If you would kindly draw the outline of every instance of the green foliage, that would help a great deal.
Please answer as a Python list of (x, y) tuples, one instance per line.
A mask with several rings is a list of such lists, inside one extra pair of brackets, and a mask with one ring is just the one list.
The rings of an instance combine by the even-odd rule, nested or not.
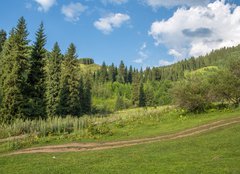
[(60, 89), (60, 96), (59, 94), (60, 101), (59, 110), (59, 114), (64, 116), (69, 114), (72, 115), (76, 116), (80, 115), (82, 111), (80, 98), (79, 97), (79, 79), (80, 81), (78, 66), (76, 52), (76, 47), (72, 44), (71, 43), (66, 54), (62, 62), (61, 72)]
[(78, 60), (80, 64), (89, 65), (94, 64), (94, 60), (91, 58), (82, 58), (78, 59)]
[(58, 113), (59, 102), (60, 102), (59, 98), (60, 84), (61, 68), (62, 56), (61, 51), (59, 47), (58, 43), (55, 43), (53, 49), (48, 58), (46, 62), (46, 104), (46, 109), (48, 117), (52, 117), (57, 115)]
[(44, 69), (45, 65), (46, 51), (44, 47), (46, 43), (46, 36), (44, 33), (44, 27), (42, 22), (37, 32), (36, 33), (36, 40), (33, 45), (32, 50), (31, 56), (29, 61), (30, 63), (30, 71), (28, 75), (28, 84), (29, 88), (27, 89), (30, 102), (28, 109), (28, 111), (27, 116), (33, 118), (44, 117), (46, 116), (45, 95), (45, 88), (46, 90), (45, 83), (45, 74)]
[(185, 109), (191, 112), (203, 112), (214, 100), (214, 99), (211, 95), (211, 91), (212, 87), (210, 81), (211, 76), (215, 74), (217, 74), (217, 68), (215, 67), (212, 67), (208, 68), (204, 68), (191, 73), (189, 73), (185, 75), (185, 79), (176, 83), (173, 88), (172, 91), (176, 104)]
[(0, 54), (2, 52), (3, 46), (7, 38), (6, 39), (7, 35), (5, 31), (1, 29), (0, 32)]
[(140, 84), (139, 91), (139, 107), (142, 107), (146, 106), (146, 101), (145, 94), (143, 86), (143, 85), (142, 81)]
[(16, 118), (24, 118), (26, 114), (26, 103), (28, 102), (28, 98), (26, 89), (27, 83), (27, 79), (29, 67), (29, 48), (28, 44), (29, 42), (27, 39), (28, 33), (25, 20), (22, 16), (18, 22), (16, 29), (13, 29), (3, 49), (3, 57), (1, 65), (2, 65), (1, 79), (2, 87), (2, 103), (1, 114), (3, 118), (0, 119), (4, 121), (9, 121)]

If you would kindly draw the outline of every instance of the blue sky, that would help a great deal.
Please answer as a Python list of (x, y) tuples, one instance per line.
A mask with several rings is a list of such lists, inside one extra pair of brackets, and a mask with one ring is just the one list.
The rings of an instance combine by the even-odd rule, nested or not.
[(96, 63), (100, 64), (104, 61), (108, 64), (113, 63), (118, 65), (121, 59), (128, 65), (132, 65), (135, 67), (158, 66), (167, 65), (192, 56), (204, 55), (212, 50), (227, 46), (234, 46), (240, 43), (240, 4), (239, 0), (217, 1), (209, 0), (131, 0), (2, 0), (0, 8), (0, 28), (8, 31), (15, 26), (19, 17), (24, 16), (28, 24), (29, 36), (30, 41), (34, 41), (36, 31), (41, 21), (43, 21), (45, 26), (45, 31), (48, 37), (46, 48), (51, 51), (54, 42), (58, 41), (61, 47), (63, 53), (65, 53), (68, 46), (72, 41), (77, 47), (77, 52), (79, 57), (93, 57)]

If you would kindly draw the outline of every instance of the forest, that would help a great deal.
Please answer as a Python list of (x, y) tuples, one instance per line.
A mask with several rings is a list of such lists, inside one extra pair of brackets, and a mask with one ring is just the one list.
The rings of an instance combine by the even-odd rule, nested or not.
[(154, 107), (172, 104), (176, 105), (188, 112), (200, 113), (215, 107), (226, 107), (226, 105), (239, 106), (240, 102), (240, 46), (228, 48), (223, 48), (212, 52), (204, 56), (186, 59), (169, 66), (148, 68), (139, 70), (131, 66), (127, 67), (122, 60), (119, 65), (108, 65), (104, 62), (100, 65), (95, 64), (93, 58), (79, 58), (76, 53), (76, 48), (74, 44), (70, 43), (66, 53), (62, 53), (57, 41), (53, 46), (51, 51), (45, 49), (47, 38), (44, 29), (43, 23), (41, 23), (35, 35), (35, 40), (31, 46), (29, 43), (27, 25), (25, 19), (21, 17), (16, 26), (8, 34), (3, 30), (0, 31), (0, 111), (1, 115), (0, 120), (3, 123), (10, 123), (16, 119), (42, 119), (71, 116), (78, 117), (85, 115), (91, 115), (101, 113), (110, 113), (123, 109), (141, 107)]

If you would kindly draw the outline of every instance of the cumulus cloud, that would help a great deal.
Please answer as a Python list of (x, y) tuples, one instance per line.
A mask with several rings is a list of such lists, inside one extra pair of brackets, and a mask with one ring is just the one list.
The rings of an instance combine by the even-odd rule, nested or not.
[(65, 16), (65, 20), (71, 22), (76, 22), (78, 21), (81, 14), (82, 13), (87, 9), (87, 6), (82, 5), (82, 4), (78, 2), (76, 3), (71, 3), (68, 5), (63, 5), (61, 10), (62, 14), (66, 15)]
[(149, 58), (149, 56), (146, 50), (147, 46), (146, 42), (144, 42), (140, 48), (138, 52), (138, 58), (133, 61), (134, 62), (138, 64), (143, 64), (145, 60)]
[(40, 11), (47, 12), (56, 2), (56, 0), (33, 0), (39, 4), (38, 11)]
[(99, 20), (94, 22), (94, 26), (99, 30), (103, 32), (104, 34), (108, 34), (112, 32), (114, 28), (118, 28), (120, 27), (126, 22), (130, 20), (130, 16), (126, 14), (122, 14), (120, 13), (112, 14), (113, 13), (109, 14), (105, 17), (104, 18), (100, 18)]
[(128, 0), (103, 0), (101, 1), (105, 4), (111, 3), (112, 4), (117, 4), (118, 5), (123, 4), (128, 2)]
[[(216, 1), (205, 6), (195, 6), (187, 9), (183, 8), (178, 9), (173, 15), (172, 17), (167, 20), (156, 21), (152, 23), (149, 33), (155, 41), (156, 45), (162, 44), (166, 46), (169, 50), (169, 55), (171, 55), (175, 58), (174, 62), (180, 60), (184, 58), (193, 56), (196, 57), (210, 52), (215, 49), (218, 49), (224, 47), (237, 46), (240, 42), (240, 6), (233, 5), (226, 3), (223, 1)], [(165, 62), (161, 62), (164, 64)]]
[(167, 7), (167, 8), (177, 6), (193, 6), (206, 5), (212, 0), (144, 0), (146, 4), (152, 7), (152, 8)]

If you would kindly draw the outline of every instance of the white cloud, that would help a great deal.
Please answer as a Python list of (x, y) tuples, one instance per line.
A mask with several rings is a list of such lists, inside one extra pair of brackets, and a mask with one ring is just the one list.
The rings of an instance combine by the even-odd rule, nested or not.
[(65, 16), (65, 20), (69, 21), (70, 22), (74, 22), (78, 21), (81, 14), (82, 13), (87, 9), (87, 6), (82, 5), (82, 4), (78, 2), (76, 3), (71, 3), (68, 5), (63, 5), (61, 10), (62, 14), (66, 15)]
[(56, 3), (56, 0), (33, 0), (35, 1), (39, 4), (38, 11), (48, 12), (47, 11)]
[(120, 5), (121, 4), (127, 3), (129, 1), (127, 0), (102, 0), (103, 3), (106, 4), (108, 3)]
[(193, 6), (206, 5), (212, 0), (144, 0), (146, 4), (152, 7), (153, 8), (166, 7), (183, 6)]
[(143, 64), (145, 60), (149, 58), (149, 56), (146, 50), (147, 46), (146, 42), (144, 42), (140, 48), (138, 52), (138, 58), (133, 61), (134, 62), (138, 64)]
[(167, 20), (157, 21), (153, 22), (151, 26), (149, 33), (155, 41), (156, 45), (162, 44), (166, 46), (169, 50), (169, 55), (171, 55), (176, 59), (173, 61), (177, 61), (187, 57), (204, 55), (212, 51), (212, 50), (221, 48), (225, 46), (227, 47), (239, 45), (240, 41), (240, 6), (231, 5), (226, 3), (223, 1), (215, 1), (217, 2), (211, 3), (204, 7), (202, 6), (198, 6), (192, 7), (188, 9), (184, 8), (181, 8), (176, 11), (172, 17)]
[(175, 63), (170, 61), (164, 60), (160, 60), (159, 63), (160, 66), (167, 66), (172, 64)]
[(118, 28), (122, 26), (122, 24), (128, 21), (129, 19), (130, 21), (130, 16), (126, 15), (128, 14), (123, 14), (119, 13), (113, 14), (112, 13), (103, 18), (101, 18), (97, 21), (94, 22), (94, 26), (99, 30), (103, 32), (104, 34), (108, 34), (112, 32), (114, 28)]

